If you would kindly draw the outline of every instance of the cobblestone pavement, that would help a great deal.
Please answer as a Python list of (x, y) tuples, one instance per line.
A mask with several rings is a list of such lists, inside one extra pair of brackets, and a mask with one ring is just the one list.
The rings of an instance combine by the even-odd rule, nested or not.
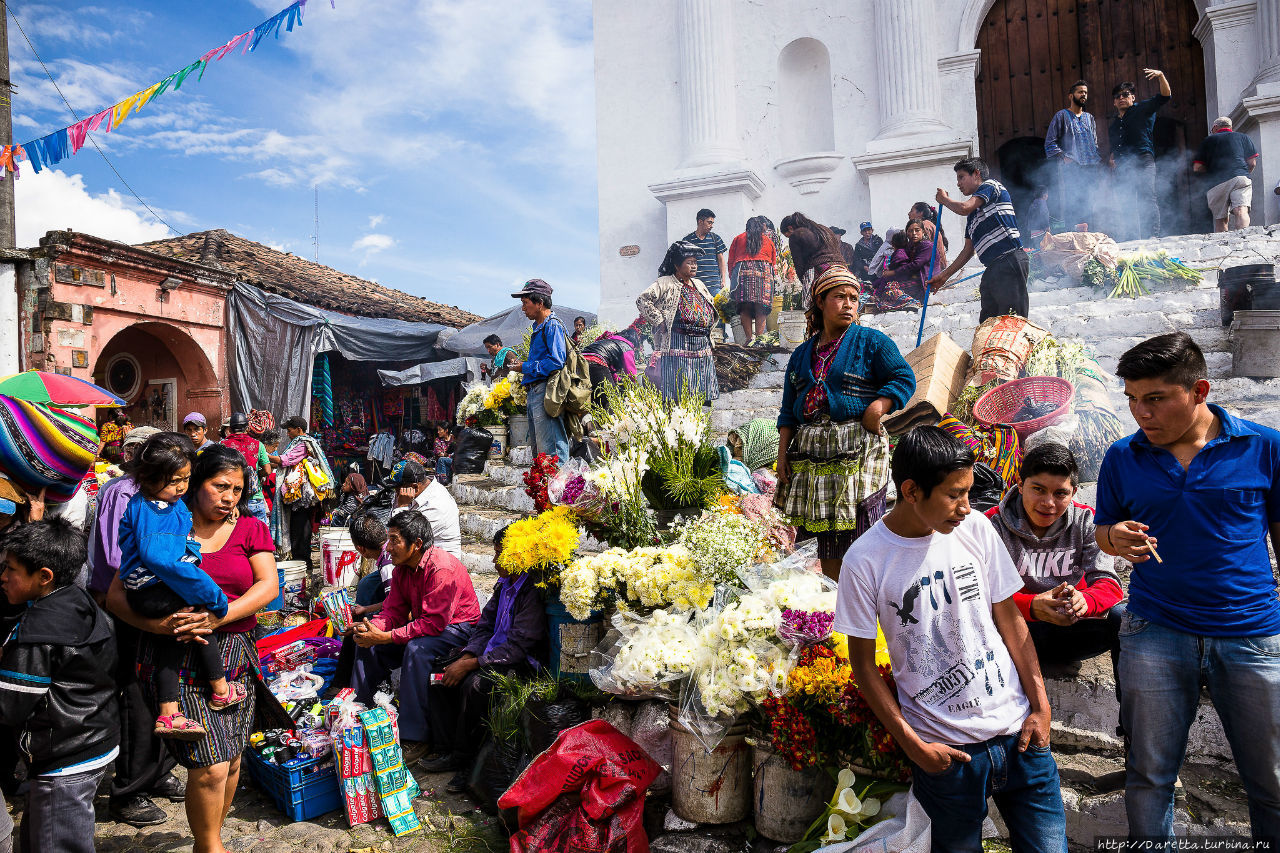
[[(275, 808), (271, 800), (243, 777), (224, 828), (223, 841), (228, 851), (241, 853), (345, 853), (370, 849), (379, 853), (501, 853), (509, 846), (495, 819), (480, 812), (468, 797), (445, 794), (444, 787), (451, 774), (425, 774), (415, 773), (424, 793), (414, 804), (423, 828), (399, 839), (393, 836), (385, 819), (350, 828), (341, 809), (306, 822), (293, 823)], [(95, 804), (97, 813), (96, 848), (100, 853), (189, 853), (193, 846), (183, 804), (157, 798), (156, 802), (170, 817), (165, 824), (139, 829), (110, 820), (105, 796), (100, 795)], [(20, 797), (14, 808), (14, 822), (21, 824)]]

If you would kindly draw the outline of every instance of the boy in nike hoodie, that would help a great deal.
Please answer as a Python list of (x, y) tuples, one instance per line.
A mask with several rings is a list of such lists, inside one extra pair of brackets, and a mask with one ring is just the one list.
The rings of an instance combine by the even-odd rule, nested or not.
[(1022, 461), (1019, 487), (1008, 492), (1000, 504), (987, 512), (1025, 584), (1013, 597), (1027, 624), (1041, 661), (1055, 663), (1078, 661), (1109, 650), (1114, 666), (1118, 658), (1118, 632), (1124, 595), (1112, 558), (1101, 553), (1094, 539), (1093, 508), (1073, 502), (1079, 483), (1077, 463), (1070, 449), (1062, 444), (1044, 443), (1029, 451)]
[(101, 778), (118, 753), (119, 732), (113, 675), (116, 665), (116, 647), (110, 620), (85, 590), (73, 583), (86, 557), (85, 535), (62, 519), (28, 523), (0, 541), (4, 554), (0, 583), (10, 604), (28, 604), (0, 651), (0, 722), (19, 730), (19, 744), (30, 768), (28, 801), (18, 837), (21, 851), (93, 852), (94, 848), (94, 797)]

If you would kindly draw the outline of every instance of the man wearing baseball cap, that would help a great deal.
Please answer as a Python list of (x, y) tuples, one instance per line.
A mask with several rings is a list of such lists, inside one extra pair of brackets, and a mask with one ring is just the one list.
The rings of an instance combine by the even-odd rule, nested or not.
[(207, 422), (204, 416), (197, 412), (191, 412), (183, 418), (182, 428), (191, 440), (197, 454), (215, 443), (207, 438)]
[(568, 353), (568, 333), (562, 322), (552, 312), (552, 287), (541, 279), (531, 279), (511, 297), (520, 299), (523, 312), (533, 323), (528, 357), (522, 362), (508, 358), (505, 364), (506, 369), (520, 372), (528, 395), (527, 413), (534, 442), (533, 454), (549, 454), (557, 456), (562, 464), (569, 460), (568, 434), (562, 417), (547, 416), (544, 406), (548, 379), (565, 365)]
[(861, 237), (855, 245), (853, 251), (853, 261), (850, 268), (856, 277), (865, 282), (871, 282), (875, 277), (870, 268), (870, 263), (884, 242), (875, 232), (871, 222), (867, 221), (860, 224), (860, 231)]

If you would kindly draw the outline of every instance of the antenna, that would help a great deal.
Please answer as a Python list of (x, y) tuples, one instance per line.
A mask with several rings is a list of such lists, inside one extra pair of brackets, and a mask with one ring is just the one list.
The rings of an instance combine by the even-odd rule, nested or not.
[(314, 197), (314, 221), (313, 242), (314, 258), (316, 263), (319, 263), (319, 225), (318, 202), (318, 184), (313, 185)]

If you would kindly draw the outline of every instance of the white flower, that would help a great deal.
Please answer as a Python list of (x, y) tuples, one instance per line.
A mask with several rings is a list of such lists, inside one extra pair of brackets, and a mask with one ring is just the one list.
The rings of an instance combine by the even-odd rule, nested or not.
[(845, 820), (838, 814), (833, 813), (828, 817), (827, 834), (821, 839), (825, 842), (836, 842), (846, 840), (847, 826)]

